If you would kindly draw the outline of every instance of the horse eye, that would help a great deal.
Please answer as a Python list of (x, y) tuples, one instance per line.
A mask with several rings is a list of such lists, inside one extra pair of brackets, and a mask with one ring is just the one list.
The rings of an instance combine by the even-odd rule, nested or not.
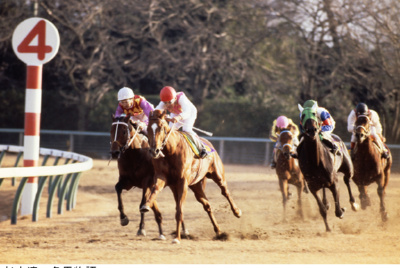
[(316, 113), (312, 113), (314, 117), (315, 115), (316, 117)]

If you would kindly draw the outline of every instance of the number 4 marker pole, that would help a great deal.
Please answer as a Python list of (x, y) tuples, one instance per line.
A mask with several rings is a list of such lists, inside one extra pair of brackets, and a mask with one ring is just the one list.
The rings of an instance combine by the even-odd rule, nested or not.
[[(42, 68), (43, 64), (51, 60), (57, 54), (59, 46), (59, 38), (58, 31), (52, 23), (44, 19), (35, 17), (25, 20), (18, 25), (13, 34), (12, 41), (13, 48), (18, 58), (27, 64), (25, 106), (25, 120), (24, 143), (24, 167), (28, 167), (37, 166), (39, 161), (40, 145), (40, 126), (41, 110), (42, 88)], [(28, 180), (23, 192), (21, 202), (21, 215), (33, 214), (33, 205), (38, 186), (38, 179), (35, 175), (28, 178)]]

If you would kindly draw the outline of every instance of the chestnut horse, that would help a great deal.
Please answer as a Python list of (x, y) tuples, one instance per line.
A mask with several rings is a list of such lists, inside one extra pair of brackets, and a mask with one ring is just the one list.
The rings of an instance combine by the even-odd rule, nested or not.
[(289, 184), (296, 186), (298, 198), (297, 202), (298, 206), (298, 213), (302, 218), (304, 217), (303, 212), (301, 196), (303, 191), (308, 194), (308, 188), (300, 169), (298, 162), (299, 161), (290, 155), (295, 152), (295, 148), (293, 142), (293, 134), (288, 130), (284, 130), (279, 134), (278, 139), (280, 146), (276, 152), (276, 173), (278, 177), (280, 189), (282, 194), (283, 204), (283, 209), (284, 211), (283, 218), (285, 221), (286, 215), (286, 204), (289, 197)]
[[(118, 159), (119, 178), (115, 188), (118, 199), (118, 208), (120, 212), (120, 222), (122, 226), (126, 226), (130, 221), (124, 212), (124, 208), (121, 196), (122, 190), (129, 190), (134, 187), (142, 188), (142, 199), (139, 207), (145, 203), (145, 195), (148, 194), (153, 183), (154, 170), (151, 157), (148, 151), (149, 147), (147, 139), (144, 135), (137, 132), (129, 120), (129, 116), (118, 118), (112, 117), (113, 122), (111, 127), (110, 136), (111, 145), (110, 152), (111, 156)], [(156, 201), (154, 201), (151, 208), (154, 212), (155, 218), (158, 225), (159, 233), (159, 239), (165, 240), (162, 228), (162, 216), (160, 212)], [(144, 213), (141, 213), (139, 228), (137, 235), (146, 236), (144, 218)]]
[(353, 158), (354, 170), (355, 170), (353, 179), (358, 187), (360, 194), (359, 196), (362, 209), (366, 209), (366, 207), (371, 205), (369, 196), (367, 190), (368, 185), (374, 182), (378, 184), (377, 192), (380, 199), (380, 210), (382, 221), (386, 221), (388, 217), (385, 204), (385, 192), (389, 179), (391, 170), (392, 160), (391, 154), (388, 159), (386, 159), (381, 157), (381, 153), (378, 147), (373, 140), (375, 139), (370, 134), (370, 118), (361, 114), (357, 119), (355, 123), (356, 129), (355, 131), (356, 141), (353, 154)]
[[(334, 135), (339, 142), (340, 154), (333, 155), (330, 151), (322, 142), (320, 138), (320, 127), (316, 113), (317, 106), (310, 108), (303, 108), (299, 106), (302, 115), (301, 119), (304, 133), (297, 150), (300, 168), (305, 178), (309, 189), (315, 198), (319, 207), (320, 214), (323, 218), (327, 232), (331, 231), (327, 221), (327, 211), (330, 206), (326, 198), (325, 188), (328, 188), (332, 193), (335, 204), (335, 215), (340, 219), (344, 217), (345, 208), (341, 208), (339, 197), (338, 172), (344, 173), (344, 181), (348, 190), (351, 205), (353, 210), (357, 211), (359, 205), (356, 203), (351, 191), (350, 180), (353, 177), (354, 171), (350, 156), (344, 143), (338, 136)], [(321, 200), (317, 193), (321, 188), (323, 191), (323, 199)]]
[(153, 163), (155, 172), (154, 177), (155, 184), (151, 190), (151, 194), (147, 199), (146, 204), (141, 207), (141, 212), (147, 212), (154, 202), (157, 195), (164, 187), (169, 186), (173, 193), (176, 204), (176, 236), (173, 242), (179, 244), (181, 239), (181, 231), (180, 227), (183, 220), (183, 205), (185, 201), (188, 187), (193, 191), (197, 201), (202, 204), (204, 209), (207, 213), (213, 225), (217, 238), (221, 238), (222, 234), (219, 226), (215, 218), (210, 204), (204, 192), (206, 182), (205, 178), (211, 178), (220, 188), (222, 193), (227, 199), (235, 216), (239, 218), (242, 213), (233, 200), (227, 187), (224, 171), (224, 167), (219, 156), (211, 144), (203, 138), (202, 140), (213, 152), (203, 159), (196, 158), (190, 146), (180, 131), (171, 128), (165, 119), (166, 111), (154, 110), (150, 115), (149, 122), (147, 130), (149, 139), (150, 148), (150, 152), (153, 157)]

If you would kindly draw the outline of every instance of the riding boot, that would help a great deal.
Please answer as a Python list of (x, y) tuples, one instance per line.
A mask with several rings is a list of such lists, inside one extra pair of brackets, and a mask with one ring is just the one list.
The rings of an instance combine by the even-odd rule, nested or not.
[(276, 149), (274, 149), (272, 155), (272, 160), (270, 164), (270, 168), (273, 169), (277, 168), (276, 167), (275, 152)]
[(271, 169), (275, 169), (276, 168), (276, 164), (275, 160), (272, 160), (270, 166)]

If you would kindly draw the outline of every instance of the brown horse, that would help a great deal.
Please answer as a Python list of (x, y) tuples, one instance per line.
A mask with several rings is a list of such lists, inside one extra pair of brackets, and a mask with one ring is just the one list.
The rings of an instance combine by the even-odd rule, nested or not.
[(151, 194), (147, 199), (146, 204), (141, 207), (141, 212), (147, 212), (154, 202), (157, 195), (164, 187), (169, 186), (173, 193), (176, 204), (176, 237), (172, 243), (180, 243), (181, 237), (181, 231), (180, 227), (183, 220), (183, 205), (185, 201), (188, 187), (193, 191), (197, 201), (201, 203), (212, 222), (217, 238), (221, 238), (222, 233), (212, 211), (211, 206), (204, 192), (206, 182), (205, 178), (211, 178), (220, 188), (222, 193), (227, 199), (235, 216), (240, 217), (242, 212), (236, 205), (233, 200), (227, 187), (224, 171), (224, 167), (219, 156), (211, 144), (203, 138), (202, 140), (213, 152), (203, 159), (196, 158), (191, 148), (181, 132), (169, 127), (169, 125), (165, 119), (166, 111), (155, 110), (150, 115), (149, 124), (147, 129), (148, 133), (150, 148), (150, 152), (153, 157), (153, 163), (155, 172), (154, 177), (155, 185), (152, 187)]
[[(118, 159), (119, 178), (115, 188), (118, 199), (118, 208), (120, 212), (120, 222), (122, 226), (126, 226), (130, 221), (124, 212), (124, 208), (121, 196), (122, 190), (129, 190), (134, 187), (142, 188), (142, 198), (139, 208), (145, 203), (145, 195), (149, 193), (153, 183), (154, 170), (151, 157), (148, 151), (149, 147), (147, 139), (144, 135), (137, 132), (129, 120), (129, 116), (118, 118), (112, 117), (113, 122), (110, 133), (111, 146), (110, 151), (111, 156)], [(159, 230), (159, 239), (165, 240), (162, 228), (162, 216), (160, 212), (156, 201), (154, 201), (151, 207), (154, 212), (155, 217)], [(137, 235), (146, 236), (144, 218), (144, 213), (141, 213), (139, 228)]]
[(294, 135), (288, 130), (284, 130), (279, 134), (278, 141), (281, 147), (277, 148), (276, 157), (276, 173), (278, 177), (280, 189), (282, 194), (283, 201), (283, 206), (284, 212), (283, 217), (284, 221), (286, 217), (286, 204), (289, 197), (289, 184), (295, 185), (297, 189), (298, 201), (297, 199), (298, 207), (298, 213), (303, 219), (303, 212), (301, 196), (303, 191), (308, 194), (308, 188), (300, 169), (297, 159), (290, 156), (295, 150), (293, 142)]
[(389, 180), (392, 162), (392, 158), (389, 151), (389, 158), (387, 159), (381, 157), (381, 153), (378, 147), (373, 140), (375, 139), (371, 136), (370, 125), (370, 119), (366, 116), (359, 116), (355, 123), (356, 129), (355, 133), (356, 139), (353, 155), (353, 162), (355, 171), (353, 179), (358, 187), (360, 194), (359, 196), (362, 209), (366, 209), (366, 207), (371, 205), (369, 196), (367, 190), (367, 186), (374, 182), (378, 184), (377, 192), (380, 199), (380, 210), (382, 221), (386, 221), (388, 217), (385, 204), (385, 193)]
[[(304, 132), (303, 138), (299, 145), (297, 150), (300, 168), (304, 176), (310, 191), (316, 199), (320, 213), (323, 218), (327, 232), (331, 231), (327, 221), (327, 211), (330, 205), (326, 198), (325, 188), (328, 188), (332, 193), (335, 204), (335, 215), (339, 218), (343, 218), (345, 209), (340, 206), (338, 182), (338, 172), (344, 173), (344, 181), (348, 190), (351, 205), (353, 210), (357, 211), (359, 205), (356, 203), (351, 191), (350, 180), (353, 177), (354, 171), (350, 156), (344, 143), (335, 135), (339, 142), (339, 146), (341, 153), (333, 155), (327, 147), (322, 142), (319, 135), (320, 127), (316, 113), (316, 107), (302, 109), (302, 125)], [(317, 193), (321, 188), (323, 191), (323, 199), (321, 200)]]

